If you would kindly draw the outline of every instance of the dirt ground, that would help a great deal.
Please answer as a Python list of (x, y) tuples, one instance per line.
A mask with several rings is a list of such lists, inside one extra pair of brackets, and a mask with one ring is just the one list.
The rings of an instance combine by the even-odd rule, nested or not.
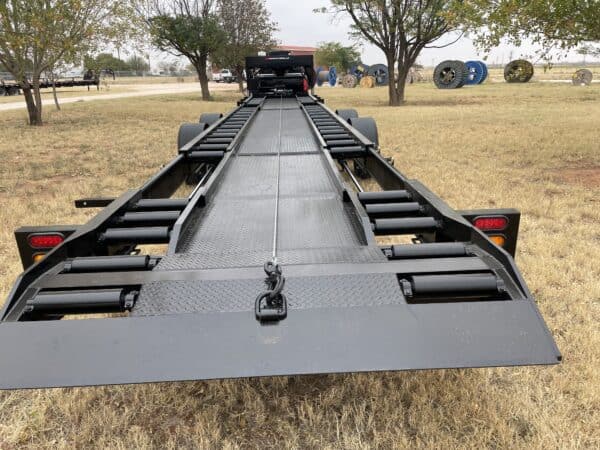
[[(600, 163), (600, 86), (581, 87), (538, 83), (526, 85), (493, 84), (453, 91), (437, 91), (429, 85), (408, 86), (407, 104), (399, 109), (386, 107), (386, 89), (323, 89), (319, 92), (331, 107), (355, 107), (361, 115), (376, 117), (384, 155), (394, 157), (397, 168), (407, 176), (421, 181), (455, 208), (517, 207), (523, 214), (516, 260), (565, 359), (558, 366), (295, 377), (84, 388), (0, 392), (0, 449), (27, 448), (326, 448), (330, 449), (405, 448), (534, 448), (543, 449), (600, 448), (600, 208), (598, 174)], [(0, 112), (4, 132), (0, 146), (0, 296), (5, 297), (21, 269), (12, 231), (23, 224), (82, 223), (93, 212), (73, 209), (73, 199), (89, 196), (112, 196), (141, 183), (174, 155), (178, 124), (195, 121), (201, 112), (229, 110), (237, 98), (234, 93), (218, 92), (214, 102), (203, 103), (193, 93), (66, 105), (61, 113), (47, 108), (45, 127), (28, 128), (24, 111)]]

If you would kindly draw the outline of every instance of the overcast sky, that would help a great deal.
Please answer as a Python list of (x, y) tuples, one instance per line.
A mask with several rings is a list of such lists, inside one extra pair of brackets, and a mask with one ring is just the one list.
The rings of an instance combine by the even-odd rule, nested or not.
[[(337, 41), (347, 44), (351, 43), (348, 37), (349, 20), (344, 20), (333, 22), (330, 15), (313, 13), (313, 9), (329, 5), (328, 0), (266, 0), (266, 4), (271, 12), (273, 18), (279, 25), (279, 31), (276, 36), (282, 44), (291, 45), (317, 46), (318, 42)], [(420, 63), (427, 66), (431, 66), (447, 59), (456, 59), (460, 60), (481, 59), (484, 55), (478, 53), (468, 38), (462, 38), (456, 43), (443, 49), (425, 49), (419, 58)], [(520, 48), (504, 45), (492, 51), (488, 58), (488, 63), (508, 63), (510, 59), (532, 56), (536, 48), (530, 45), (525, 45)], [(363, 62), (367, 64), (386, 63), (382, 52), (376, 47), (364, 44), (362, 50)], [(572, 52), (567, 59), (579, 61), (582, 57)], [(456, 35), (447, 37), (436, 45), (449, 42), (456, 39)]]

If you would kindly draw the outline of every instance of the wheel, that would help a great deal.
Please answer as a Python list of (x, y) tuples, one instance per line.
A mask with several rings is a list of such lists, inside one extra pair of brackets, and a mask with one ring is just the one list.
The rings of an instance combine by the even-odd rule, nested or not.
[(468, 79), (469, 71), (466, 65), (462, 61), (448, 60), (437, 65), (434, 71), (433, 78), (436, 87), (440, 89), (454, 89), (463, 87)]
[(199, 123), (203, 123), (209, 126), (221, 119), (224, 115), (220, 113), (202, 113), (199, 119)]
[(388, 67), (383, 64), (376, 64), (369, 67), (367, 74), (373, 77), (377, 86), (387, 85), (389, 81), (389, 74)]
[(378, 131), (376, 123), (374, 119), (370, 117), (364, 117), (362, 118), (349, 118), (348, 121), (352, 127), (353, 127), (378, 147), (379, 146)]
[(0, 96), (4, 96), (8, 95), (5, 88), (3, 87), (5, 86), (0, 86)]
[(348, 121), (351, 118), (357, 118), (359, 117), (357, 111), (354, 109), (339, 109), (341, 110), (336, 110), (336, 114), (341, 117), (344, 121)]
[(530, 81), (534, 74), (534, 68), (532, 64), (528, 61), (524, 60), (514, 60), (505, 66), (504, 73), (504, 77), (506, 82), (513, 83), (526, 83)]
[(481, 84), (485, 73), (484, 64), (479, 61), (468, 61), (464, 63), (469, 71), (468, 79), (465, 84), (468, 85), (474, 85)]
[(588, 86), (591, 84), (593, 77), (593, 73), (588, 69), (579, 69), (573, 74), (572, 79), (572, 83), (575, 85), (584, 85)]
[(181, 125), (179, 129), (177, 141), (178, 145), (178, 149), (180, 149), (189, 142), (205, 130), (209, 126), (204, 123), (186, 123)]

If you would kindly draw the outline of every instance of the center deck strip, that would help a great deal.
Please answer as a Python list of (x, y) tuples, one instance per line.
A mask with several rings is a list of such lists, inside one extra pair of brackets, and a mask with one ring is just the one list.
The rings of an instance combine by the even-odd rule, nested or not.
[[(165, 256), (155, 271), (245, 267), (256, 267), (258, 272), (271, 255), (274, 226), (273, 216), (277, 193), (278, 149), (281, 153), (280, 191), (277, 240), (278, 260), (285, 268), (285, 264), (354, 263), (382, 262), (387, 259), (377, 247), (367, 245), (353, 206), (343, 201), (340, 181), (332, 172), (322, 149), (297, 99), (266, 99), (227, 165), (207, 206), (199, 211), (187, 233), (181, 236), (176, 254)], [(140, 315), (199, 312), (253, 310), (255, 295), (265, 288), (261, 280), (226, 280), (217, 282), (182, 281), (149, 283), (143, 287), (133, 314)], [(392, 274), (288, 278), (286, 293), (291, 309), (324, 306), (349, 306), (404, 303), (396, 277)], [(281, 118), (281, 140), (278, 132)]]

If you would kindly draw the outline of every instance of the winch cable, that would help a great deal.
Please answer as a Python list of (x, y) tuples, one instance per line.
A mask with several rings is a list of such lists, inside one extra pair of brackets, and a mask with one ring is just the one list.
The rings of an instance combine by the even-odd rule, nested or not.
[[(273, 231), (272, 252), (271, 259), (264, 264), (264, 270), (267, 276), (265, 281), (269, 289), (258, 295), (255, 304), (255, 308), (256, 318), (261, 321), (276, 321), (284, 319), (287, 315), (287, 301), (285, 296), (282, 292), (285, 284), (285, 279), (282, 274), (282, 270), (277, 258), (278, 252), (277, 244), (278, 240), (279, 207), (280, 199), (281, 157), (282, 134), (283, 122), (283, 96), (280, 96), (280, 105), (279, 124), (277, 146), (277, 164)], [(265, 301), (267, 307), (263, 307), (263, 300)]]

